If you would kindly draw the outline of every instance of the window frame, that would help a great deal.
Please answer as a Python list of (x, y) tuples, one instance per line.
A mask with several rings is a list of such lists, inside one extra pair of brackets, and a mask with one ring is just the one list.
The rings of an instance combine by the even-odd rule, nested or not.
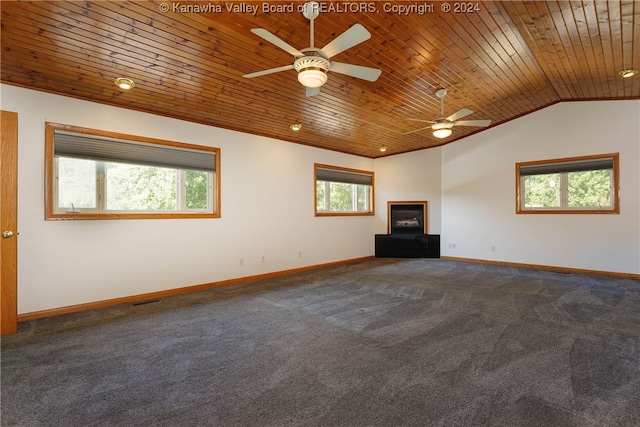
[[(619, 153), (604, 154), (562, 158), (523, 162), (519, 162), (515, 164), (516, 194), (516, 214), (620, 214), (620, 205), (619, 194), (620, 190), (619, 167)], [(521, 170), (523, 167), (540, 166), (550, 166), (557, 165), (560, 170), (560, 164), (569, 163), (591, 162), (611, 159), (613, 164), (612, 173), (611, 193), (612, 207), (599, 209), (578, 207), (572, 208), (561, 206), (557, 208), (526, 208), (523, 206), (524, 200), (524, 191), (523, 178), (528, 175), (521, 175)], [(552, 173), (560, 173), (562, 176), (561, 180), (566, 184), (566, 174), (573, 171), (560, 171)]]
[[(103, 220), (126, 219), (176, 219), (181, 218), (220, 218), (220, 203), (221, 197), (220, 192), (220, 149), (216, 147), (211, 147), (133, 135), (49, 122), (45, 122), (45, 220)], [(102, 211), (98, 208), (73, 212), (59, 212), (56, 206), (58, 189), (55, 183), (57, 172), (57, 166), (55, 158), (55, 131), (60, 131), (95, 136), (106, 139), (121, 140), (147, 144), (154, 144), (181, 149), (196, 150), (215, 154), (215, 171), (210, 172), (210, 195), (211, 210), (204, 212), (200, 210), (186, 211), (156, 211), (150, 212)], [(175, 167), (179, 172), (184, 173), (185, 169)], [(177, 197), (181, 197), (182, 190), (178, 189)], [(102, 160), (95, 160), (102, 163)]]
[[(314, 186), (314, 216), (318, 217), (339, 216), (375, 216), (375, 175), (373, 171), (369, 171), (323, 164), (314, 163), (314, 178), (313, 182)], [(326, 211), (318, 210), (318, 195), (317, 191), (318, 173), (318, 169), (325, 169), (338, 171), (358, 175), (363, 175), (370, 176), (371, 180), (368, 197), (369, 208), (367, 212), (361, 211)], [(323, 181), (326, 182), (339, 182), (337, 181)]]

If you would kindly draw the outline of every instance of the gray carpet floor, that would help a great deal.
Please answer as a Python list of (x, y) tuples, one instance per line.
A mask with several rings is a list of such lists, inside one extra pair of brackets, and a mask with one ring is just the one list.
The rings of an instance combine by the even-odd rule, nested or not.
[(129, 304), (21, 323), (18, 334), (1, 338), (1, 426), (582, 426), (640, 426), (640, 284), (638, 280), (553, 272), (431, 259), (375, 260), (183, 295), (137, 305)]

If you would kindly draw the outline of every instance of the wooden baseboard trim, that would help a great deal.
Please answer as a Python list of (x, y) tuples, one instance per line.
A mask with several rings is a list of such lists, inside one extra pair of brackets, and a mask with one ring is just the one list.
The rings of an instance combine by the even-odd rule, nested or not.
[(574, 268), (563, 267), (542, 265), (499, 261), (480, 259), (468, 258), (445, 256), (441, 256), (441, 259), (455, 261), (475, 263), (498, 265), (514, 267), (528, 268), (558, 272), (567, 273), (589, 274), (609, 276), (623, 278), (640, 279), (640, 274), (594, 270)]
[(219, 287), (246, 283), (254, 281), (278, 277), (298, 273), (306, 272), (329, 267), (342, 265), (353, 264), (373, 259), (373, 256), (363, 257), (285, 270), (237, 278), (197, 285), (123, 297), (68, 306), (46, 310), (26, 313), (18, 315), (18, 322), (24, 322), (63, 314), (67, 314), (108, 307), (122, 304), (133, 303), (150, 300), (157, 299)]

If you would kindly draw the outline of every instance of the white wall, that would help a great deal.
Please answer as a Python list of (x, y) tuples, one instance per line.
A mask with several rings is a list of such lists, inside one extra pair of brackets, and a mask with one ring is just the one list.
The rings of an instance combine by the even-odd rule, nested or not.
[[(314, 217), (313, 162), (373, 171), (373, 160), (152, 115), (1, 84), (2, 108), (19, 114), (18, 179), (18, 222), (20, 235), (18, 245), (18, 313), (25, 313), (278, 271), (373, 255), (373, 217)], [(44, 221), (44, 125), (46, 121), (216, 147), (221, 148), (221, 219), (100, 220)]]
[(376, 219), (375, 226), (375, 234), (382, 234), (387, 233), (387, 201), (428, 201), (427, 226), (429, 234), (440, 234), (441, 228), (441, 203), (440, 199), (441, 185), (441, 147), (386, 157), (375, 160)]
[[(442, 147), (442, 255), (469, 258), (640, 274), (640, 101), (604, 101), (561, 103)], [(581, 214), (553, 215), (549, 214), (515, 215), (515, 162), (620, 152), (620, 197), (621, 213), (617, 215)]]
[[(640, 274), (640, 101), (579, 102), (559, 104), (442, 147), (373, 160), (98, 104), (0, 84), (1, 108), (19, 113), (19, 268), (18, 291), (19, 314), (284, 270), (373, 255), (373, 234), (386, 232), (386, 203), (390, 200), (428, 200), (429, 233), (442, 235), (442, 255), (470, 258)], [(222, 217), (218, 219), (44, 221), (44, 121), (221, 147)], [(620, 152), (621, 186), (621, 215), (515, 215), (515, 162), (576, 156)], [(313, 217), (313, 162), (376, 171), (376, 217)]]

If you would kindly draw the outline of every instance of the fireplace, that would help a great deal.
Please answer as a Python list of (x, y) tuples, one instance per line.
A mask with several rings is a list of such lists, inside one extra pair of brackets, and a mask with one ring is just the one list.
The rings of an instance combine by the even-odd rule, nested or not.
[(427, 234), (427, 201), (410, 201), (408, 202), (388, 202), (388, 234)]
[(440, 258), (440, 235), (428, 234), (428, 225), (427, 220), (428, 206), (427, 201), (388, 201), (387, 206), (387, 234), (375, 234), (375, 256), (391, 258)]
[(387, 206), (387, 234), (375, 234), (375, 256), (391, 258), (440, 258), (440, 235), (428, 234), (428, 225), (427, 220), (428, 206), (427, 201), (388, 201)]

